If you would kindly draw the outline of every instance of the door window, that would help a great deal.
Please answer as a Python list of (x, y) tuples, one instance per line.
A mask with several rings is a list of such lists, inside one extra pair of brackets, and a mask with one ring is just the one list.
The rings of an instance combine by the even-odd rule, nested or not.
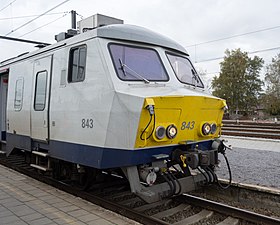
[(23, 95), (24, 81), (23, 77), (19, 78), (18, 78), (16, 82), (15, 90), (14, 107), (15, 111), (20, 111), (22, 109)]
[(42, 111), (45, 109), (46, 99), (47, 81), (47, 71), (40, 71), (42, 72), (38, 72), (36, 76), (35, 92), (34, 105), (34, 110), (37, 111)]

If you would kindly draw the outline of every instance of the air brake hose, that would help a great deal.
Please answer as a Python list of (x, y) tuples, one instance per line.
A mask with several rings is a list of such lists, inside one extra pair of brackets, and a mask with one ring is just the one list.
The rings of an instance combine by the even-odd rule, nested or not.
[[(179, 189), (178, 191), (173, 194), (177, 195), (180, 194), (182, 189), (181, 184), (175, 175), (173, 174), (169, 171), (168, 171), (171, 176), (173, 179), (174, 180), (177, 182)], [(175, 189), (176, 191), (176, 188)]]
[(174, 187), (172, 183), (170, 181), (166, 176), (165, 174), (161, 174), (170, 187), (171, 192), (169, 193), (167, 197), (170, 197), (174, 194), (175, 190), (174, 192)]
[(171, 176), (169, 172), (169, 170), (167, 174), (168, 179), (172, 182), (173, 188), (172, 196), (173, 195), (177, 194), (176, 193), (176, 185), (175, 181)]
[(210, 171), (208, 170), (207, 169), (207, 168), (202, 167), (202, 168), (206, 173), (209, 178), (209, 182), (210, 184), (214, 182), (214, 178)]
[(209, 181), (207, 177), (199, 167), (196, 168), (199, 170), (199, 171), (204, 177), (206, 181), (206, 185), (210, 184), (209, 183)]
[(217, 182), (218, 180), (216, 173), (208, 166), (206, 167), (209, 172), (210, 170), (210, 172), (212, 175), (214, 179), (213, 183), (214, 182)]
[(229, 183), (226, 185), (225, 186), (220, 183), (218, 179), (217, 180), (218, 185), (223, 189), (225, 189), (229, 188), (232, 182), (232, 175), (228, 160), (225, 154), (225, 152), (222, 152), (223, 157), (224, 156), (227, 166), (229, 174)]

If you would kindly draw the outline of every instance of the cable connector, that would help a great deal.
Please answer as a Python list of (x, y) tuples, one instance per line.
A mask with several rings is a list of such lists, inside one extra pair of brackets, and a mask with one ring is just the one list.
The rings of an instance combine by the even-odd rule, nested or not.
[(153, 99), (151, 98), (146, 98), (145, 101), (144, 107), (148, 110), (151, 116), (155, 114), (154, 107), (155, 104)]
[(150, 114), (151, 115), (155, 114), (154, 113), (154, 106), (153, 105), (149, 105), (146, 107)]

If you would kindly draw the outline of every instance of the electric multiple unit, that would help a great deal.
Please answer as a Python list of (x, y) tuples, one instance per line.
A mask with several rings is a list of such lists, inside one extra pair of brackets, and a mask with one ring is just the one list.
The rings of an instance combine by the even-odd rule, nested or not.
[(128, 180), (132, 191), (148, 202), (156, 201), (162, 198), (194, 189), (214, 174), (213, 170), (218, 163), (218, 152), (223, 152), (225, 147), (222, 141), (218, 139), (221, 133), (222, 120), (223, 114), (227, 107), (225, 101), (209, 94), (191, 62), (185, 49), (174, 41), (152, 31), (136, 26), (121, 24), (113, 24), (89, 29), (82, 28), (83, 32), (65, 40), (67, 34), (59, 36), (57, 43), (0, 63), (1, 84), (0, 88), (1, 118), (0, 124), (2, 145), (7, 155), (19, 149), (30, 156), (31, 165), (40, 170), (51, 171), (57, 176), (70, 178), (72, 173), (77, 173), (81, 176), (94, 178), (89, 173), (97, 174), (101, 171), (108, 171), (118, 174), (122, 173)]

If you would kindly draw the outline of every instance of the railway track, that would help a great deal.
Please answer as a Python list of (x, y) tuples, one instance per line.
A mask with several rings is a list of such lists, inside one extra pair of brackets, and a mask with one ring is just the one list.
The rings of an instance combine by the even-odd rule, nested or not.
[[(280, 209), (280, 191), (277, 193), (266, 193), (266, 196), (262, 191), (251, 190), (245, 194), (241, 187), (233, 187), (229, 190), (222, 192), (224, 196), (214, 196), (222, 190), (217, 190), (215, 185), (206, 188), (200, 192), (196, 192), (191, 195), (187, 194), (179, 196), (159, 202), (148, 204), (143, 201), (129, 191), (129, 186), (124, 182), (119, 182), (116, 185), (108, 184), (93, 186), (90, 190), (86, 192), (72, 186), (65, 182), (57, 181), (46, 175), (38, 173), (35, 169), (31, 167), (26, 163), (23, 155), (13, 155), (7, 158), (2, 155), (0, 158), (0, 163), (43, 182), (47, 183), (55, 187), (82, 198), (127, 217), (136, 221), (142, 224), (157, 224), (161, 225), (172, 224), (178, 225), (183, 224), (216, 224), (220, 225), (231, 224), (280, 224)], [(264, 200), (261, 205), (266, 209), (256, 208), (254, 203), (248, 203), (250, 202), (248, 196), (252, 196), (255, 202), (257, 197), (260, 201)], [(226, 200), (226, 204), (220, 201), (218, 202), (219, 198)], [(238, 208), (245, 204), (247, 210)], [(229, 202), (234, 203), (234, 205), (229, 206)], [(234, 195), (232, 193), (238, 193), (238, 196)], [(209, 197), (208, 201), (205, 197)], [(254, 208), (255, 212), (252, 211)]]
[(280, 124), (278, 123), (261, 122), (253, 121), (249, 121), (229, 120), (223, 120), (222, 135), (235, 136), (249, 137), (262, 138), (276, 139), (280, 139)]

